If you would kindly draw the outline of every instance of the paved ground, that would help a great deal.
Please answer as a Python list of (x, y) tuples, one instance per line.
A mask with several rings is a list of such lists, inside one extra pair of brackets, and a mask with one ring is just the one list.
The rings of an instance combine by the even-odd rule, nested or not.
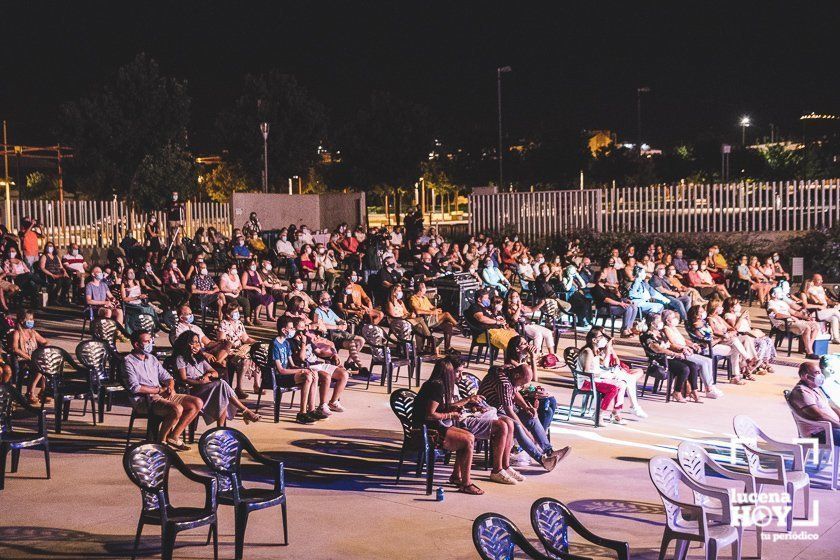
[[(401, 435), (398, 422), (389, 409), (386, 393), (378, 384), (367, 391), (356, 382), (343, 400), (348, 411), (311, 426), (297, 425), (285, 408), (279, 425), (267, 419), (251, 427), (234, 420), (233, 426), (243, 430), (260, 449), (283, 459), (287, 465), (291, 545), (282, 548), (279, 510), (253, 513), (248, 528), (245, 558), (476, 558), (470, 535), (471, 521), (482, 512), (495, 511), (510, 517), (529, 537), (534, 537), (527, 518), (530, 505), (538, 497), (551, 496), (566, 502), (594, 532), (630, 542), (633, 558), (656, 558), (663, 529), (663, 508), (648, 478), (646, 459), (657, 454), (673, 455), (679, 442), (688, 439), (725, 447), (732, 432), (732, 417), (738, 413), (750, 414), (777, 437), (794, 437), (794, 427), (780, 392), (795, 383), (796, 355), (777, 368), (777, 373), (740, 387), (724, 385), (725, 399), (697, 404), (665, 403), (661, 395), (643, 400), (649, 419), (595, 429), (590, 424), (555, 422), (552, 440), (572, 445), (573, 453), (550, 474), (526, 468), (527, 482), (514, 487), (492, 484), (476, 462), (476, 481), (487, 493), (479, 498), (447, 492), (443, 503), (425, 495), (420, 479), (409, 477), (398, 486), (393, 483)], [(77, 401), (63, 434), (51, 437), (54, 478), (45, 481), (42, 454), (23, 451), (19, 473), (7, 476), (6, 489), (0, 493), (0, 559), (31, 558), (121, 558), (129, 556), (140, 505), (138, 490), (127, 479), (120, 463), (129, 408), (116, 406), (103, 426), (93, 427)], [(840, 500), (826, 486), (828, 469), (814, 477), (812, 497), (819, 510), (819, 523), (803, 531), (816, 535), (816, 540), (764, 542), (764, 559), (834, 559), (840, 538)], [(38, 320), (43, 333), (56, 343), (71, 350), (77, 344), (80, 321), (55, 312)], [(210, 558), (213, 553), (201, 534), (185, 534), (179, 537), (176, 558)], [(180, 504), (201, 504), (204, 490), (177, 476), (172, 483), (174, 501)], [(233, 558), (233, 522), (231, 508), (220, 508), (221, 558)], [(569, 392), (562, 380), (568, 372), (544, 373), (542, 383), (551, 386), (561, 405), (568, 402)], [(140, 545), (146, 556), (158, 557), (159, 532), (148, 527)], [(755, 556), (755, 533), (749, 529), (745, 535), (744, 556)], [(196, 449), (183, 455), (190, 465), (202, 464)], [(574, 551), (600, 558), (598, 549), (579, 545)], [(620, 354), (638, 355), (638, 348), (622, 344)], [(440, 467), (437, 481), (443, 483), (450, 473), (448, 467)], [(248, 475), (258, 480), (266, 475), (249, 466)], [(699, 549), (692, 549), (692, 557), (702, 557)], [(259, 329), (254, 334), (269, 336), (269, 331)], [(483, 376), (482, 367), (470, 370)]]

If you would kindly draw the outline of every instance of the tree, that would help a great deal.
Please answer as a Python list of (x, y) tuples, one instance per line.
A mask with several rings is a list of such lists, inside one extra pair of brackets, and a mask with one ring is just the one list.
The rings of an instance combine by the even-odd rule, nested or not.
[(154, 153), (148, 154), (138, 166), (129, 186), (126, 198), (144, 210), (164, 207), (173, 191), (177, 191), (183, 199), (190, 198), (196, 195), (198, 182), (198, 171), (197, 164), (191, 154), (182, 149), (177, 145), (166, 145)]
[(57, 134), (62, 143), (73, 147), (76, 155), (68, 164), (69, 174), (76, 184), (76, 192), (82, 195), (97, 198), (128, 194), (140, 167), (150, 155), (159, 159), (167, 147), (176, 150), (172, 157), (177, 158), (185, 152), (186, 132), (191, 101), (184, 82), (162, 75), (155, 61), (141, 53), (129, 64), (120, 68), (111, 79), (79, 100), (64, 104), (61, 109)]
[(246, 75), (242, 92), (233, 107), (219, 115), (215, 126), (220, 142), (228, 151), (228, 159), (243, 171), (250, 185), (262, 187), (264, 141), (259, 127), (262, 122), (269, 122), (268, 150), (270, 191), (281, 192), (288, 178), (295, 175), (304, 176), (318, 160), (317, 148), (323, 140), (326, 128), (326, 113), (324, 107), (310, 96), (308, 92), (293, 76), (282, 74), (275, 70), (263, 75)]
[(251, 192), (256, 190), (249, 182), (245, 174), (237, 164), (227, 163), (221, 163), (212, 169), (205, 175), (201, 177), (201, 182), (208, 196), (213, 200), (219, 202), (228, 202), (233, 192)]
[(48, 198), (58, 198), (58, 181), (56, 177), (39, 171), (35, 171), (27, 174), (25, 184), (25, 191), (19, 188), (19, 195), (23, 198), (39, 199)]

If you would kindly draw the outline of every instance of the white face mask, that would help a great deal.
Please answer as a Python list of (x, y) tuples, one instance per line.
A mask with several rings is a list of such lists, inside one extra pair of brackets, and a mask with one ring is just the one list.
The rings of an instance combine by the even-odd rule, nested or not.
[(50, 246), (48, 247), (46, 247), (46, 251), (48, 254), (52, 254), (54, 252), (54, 248)]
[(597, 346), (600, 350), (606, 347), (608, 343), (608, 340), (604, 337), (603, 337), (598, 341)]
[(74, 256), (78, 256), (79, 252), (79, 250), (77, 249), (73, 249), (71, 252), (72, 255)]
[(265, 263), (264, 265), (264, 269), (267, 271), (271, 271), (272, 269), (272, 265), (269, 263)]
[(251, 271), (255, 271), (257, 270), (257, 266), (255, 265), (250, 265), (250, 267), (249, 267)]
[(205, 276), (208, 274), (208, 270), (205, 268), (201, 268), (200, 270), (200, 274), (203, 276)]

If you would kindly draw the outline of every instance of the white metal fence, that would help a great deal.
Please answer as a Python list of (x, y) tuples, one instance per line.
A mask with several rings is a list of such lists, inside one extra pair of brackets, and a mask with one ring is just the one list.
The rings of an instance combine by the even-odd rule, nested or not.
[(553, 191), (470, 195), (470, 232), (502, 232), (508, 229), (528, 238), (546, 237), (585, 228), (601, 232), (623, 230), (651, 233), (798, 231), (833, 226), (840, 218), (840, 180), (807, 181), (712, 184), (699, 185), (691, 184), (663, 185), (567, 191)]
[[(53, 200), (11, 200), (11, 231), (18, 231), (23, 217), (36, 218), (41, 222), (45, 240), (50, 240), (63, 247), (74, 241), (83, 247), (106, 246), (116, 238), (117, 243), (128, 230), (137, 239), (143, 241), (144, 228), (150, 214), (132, 209), (123, 201), (88, 201), (76, 200), (60, 202)], [(212, 202), (186, 202), (185, 234), (190, 236), (200, 227), (212, 227), (229, 236), (232, 230), (229, 204)], [(164, 211), (156, 211), (156, 215), (163, 233), (166, 228), (166, 216)]]

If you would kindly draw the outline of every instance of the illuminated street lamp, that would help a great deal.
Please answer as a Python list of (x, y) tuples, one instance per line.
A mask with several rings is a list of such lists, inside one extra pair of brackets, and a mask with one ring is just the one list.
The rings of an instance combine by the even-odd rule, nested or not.
[(264, 192), (268, 194), (268, 159), (267, 140), (269, 132), (269, 125), (266, 121), (260, 124), (260, 128), (264, 141), (264, 173), (263, 178), (264, 188)]
[(745, 134), (746, 128), (751, 125), (751, 121), (749, 117), (745, 115), (740, 120), (740, 125), (742, 129), (742, 146), (745, 146)]

